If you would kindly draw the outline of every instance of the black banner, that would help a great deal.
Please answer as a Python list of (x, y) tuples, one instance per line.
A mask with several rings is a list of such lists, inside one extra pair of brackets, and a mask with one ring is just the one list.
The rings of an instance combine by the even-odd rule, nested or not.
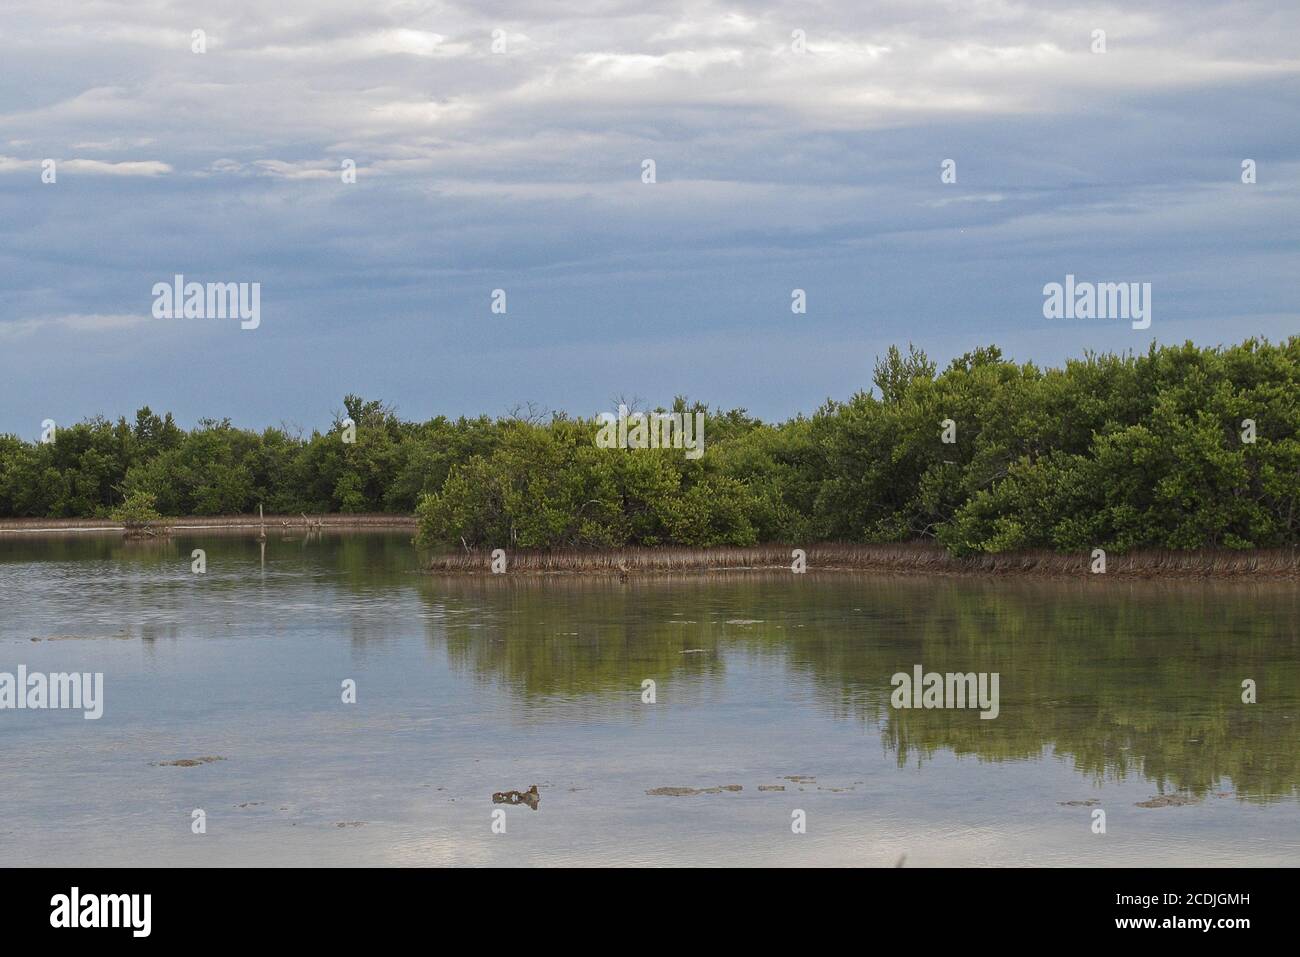
[(607, 871), (597, 875), (572, 871), (220, 869), (0, 870), (4, 891), (0, 911), (7, 941), (76, 936), (81, 943), (108, 941), (206, 945), (269, 939), (339, 945), (421, 935), (456, 924), (472, 933), (488, 931), (487, 945), (554, 945), (572, 934), (590, 941), (592, 930), (609, 930), (624, 944), (668, 926), (684, 941), (732, 943), (781, 923), (800, 934), (820, 935), (832, 925), (885, 940), (911, 927), (919, 946), (952, 941), (981, 947), (1032, 932), (1060, 944), (1104, 938), (1183, 947), (1194, 940), (1229, 948), (1259, 932), (1283, 933), (1292, 922), (1283, 912), (1295, 874), (1274, 870), (989, 870), (911, 869), (777, 873), (754, 870)]

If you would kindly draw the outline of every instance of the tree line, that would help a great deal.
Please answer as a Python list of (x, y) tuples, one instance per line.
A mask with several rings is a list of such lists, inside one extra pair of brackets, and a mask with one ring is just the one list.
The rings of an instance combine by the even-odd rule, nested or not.
[(189, 431), (144, 407), (131, 421), (94, 418), (58, 430), (49, 443), (0, 435), (0, 517), (106, 517), (127, 501), (146, 502), (168, 516), (249, 513), (393, 512), (419, 515), (419, 543), (429, 547), (532, 548), (936, 540), (957, 555), (1021, 549), (1263, 547), (1297, 545), (1300, 517), (1300, 336), (1276, 344), (1254, 339), (1229, 347), (1153, 346), (1144, 354), (1088, 354), (1057, 369), (1010, 361), (992, 346), (959, 356), (941, 371), (921, 350), (892, 348), (874, 364), (873, 387), (781, 423), (765, 423), (742, 409), (714, 410), (679, 396), (666, 411), (704, 414), (705, 455), (692, 460), (679, 449), (597, 447), (598, 419), (559, 414), (404, 421), (385, 403), (349, 395), (329, 430), (305, 436), (282, 427), (253, 431), (208, 418)]

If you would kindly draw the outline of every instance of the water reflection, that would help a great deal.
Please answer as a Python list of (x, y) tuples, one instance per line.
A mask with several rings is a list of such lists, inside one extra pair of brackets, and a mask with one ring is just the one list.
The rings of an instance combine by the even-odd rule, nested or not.
[[(1048, 753), (1068, 758), (1078, 772), (1098, 782), (1141, 773), (1159, 788), (1201, 795), (1225, 788), (1261, 804), (1300, 794), (1300, 646), (1296, 626), (1300, 606), (1292, 589), (1276, 586), (1071, 583), (875, 577), (843, 574), (805, 577), (744, 573), (711, 579), (684, 577), (644, 578), (631, 583), (581, 578), (441, 578), (420, 582), (420, 593), (431, 610), (429, 636), (460, 670), (496, 680), (526, 702), (588, 695), (593, 706), (638, 687), (641, 678), (702, 677), (724, 681), (728, 656), (750, 654), (781, 661), (791, 681), (808, 680), (827, 711), (875, 729), (900, 764), (922, 764), (940, 751), (992, 761), (1037, 759)], [(980, 720), (975, 710), (896, 710), (889, 707), (890, 677), (919, 663), (928, 671), (997, 672), (1001, 675), (1001, 713), (995, 721)], [(1258, 704), (1242, 703), (1242, 680), (1257, 682)]]
[[(628, 581), (574, 577), (431, 577), (422, 573), (408, 533), (309, 533), (295, 528), (261, 543), (251, 534), (194, 533), (162, 540), (126, 542), (120, 536), (80, 534), (38, 539), (0, 536), (1, 637), (26, 640), (60, 631), (181, 643), (197, 637), (305, 634), (325, 647), (333, 633), (345, 635), (354, 651), (422, 639), (414, 648), (429, 664), (498, 689), (536, 722), (621, 720), (644, 713), (636, 705), (643, 678), (689, 690), (696, 702), (738, 687), (735, 672), (748, 662), (761, 663), (776, 685), (756, 694), (750, 706), (776, 718), (810, 706), (877, 738), (900, 767), (924, 766), (945, 753), (991, 762), (1032, 761), (1055, 755), (1094, 783), (1141, 776), (1162, 792), (1228, 792), (1253, 803), (1277, 802), (1300, 795), (1300, 600), (1288, 585), (1043, 582), (824, 574), (732, 573), (716, 577), (656, 576)], [(982, 722), (975, 710), (894, 710), (889, 706), (890, 676), (919, 664), (928, 671), (1000, 673), (1000, 717)], [(209, 572), (200, 583), (190, 571), (191, 549), (205, 548)], [(1258, 704), (1242, 704), (1241, 683), (1257, 682)], [(710, 713), (701, 711), (699, 735), (709, 735)]]

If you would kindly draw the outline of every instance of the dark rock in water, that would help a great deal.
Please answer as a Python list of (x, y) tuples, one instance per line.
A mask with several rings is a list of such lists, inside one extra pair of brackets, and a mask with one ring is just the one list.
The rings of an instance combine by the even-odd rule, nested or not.
[(227, 760), (223, 757), (215, 756), (204, 756), (196, 758), (179, 759), (166, 761), (154, 762), (154, 766), (181, 767), (191, 767)]
[(1058, 802), (1058, 806), (1079, 807), (1092, 807), (1100, 805), (1100, 800), (1095, 798), (1083, 800), (1075, 800)]
[(515, 805), (524, 804), (534, 810), (538, 809), (540, 798), (538, 786), (534, 784), (525, 792), (513, 790), (502, 792), (495, 792), (492, 796), (493, 803)]

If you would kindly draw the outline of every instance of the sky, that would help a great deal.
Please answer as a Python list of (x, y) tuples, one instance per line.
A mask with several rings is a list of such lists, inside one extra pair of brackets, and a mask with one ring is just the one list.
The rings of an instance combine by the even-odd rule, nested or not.
[[(655, 3), (627, 0), (449, 3), (310, 0), (223, 3), (6, 0), (0, 24), (0, 431), (36, 439), (43, 423), (171, 410), (186, 427), (207, 416), (249, 427), (326, 428), (348, 392), (387, 401), (408, 419), (537, 408), (593, 417), (626, 396), (665, 406), (677, 395), (780, 420), (870, 387), (874, 360), (892, 344), (915, 343), (940, 363), (989, 343), (1013, 359), (1052, 365), (1088, 351), (1145, 351), (1151, 342), (1219, 344), (1300, 334), (1300, 5), (1288, 2), (869, 2)], [(1116, 319), (1045, 319), (1044, 285), (1080, 281), (1151, 283), (1151, 328)], [(246, 330), (236, 318), (157, 318), (154, 287), (180, 274), (189, 282), (260, 283), (259, 325)], [(791, 311), (794, 289), (805, 291), (806, 313)], [(505, 314), (492, 312), (494, 289), (505, 291)]]

